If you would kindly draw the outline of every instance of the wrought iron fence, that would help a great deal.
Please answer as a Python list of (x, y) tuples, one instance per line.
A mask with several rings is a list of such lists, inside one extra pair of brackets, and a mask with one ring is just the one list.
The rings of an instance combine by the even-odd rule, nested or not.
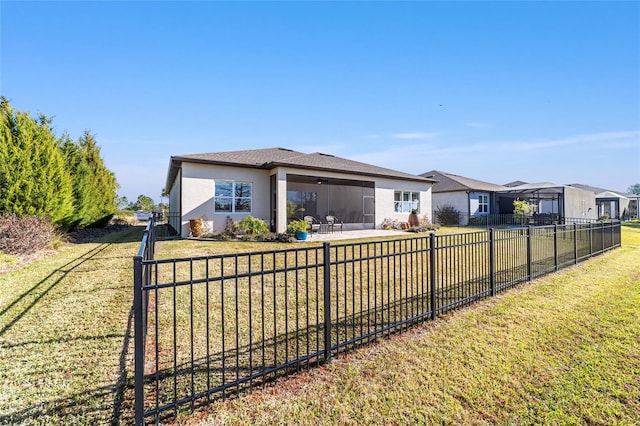
[(513, 226), (521, 227), (526, 226), (545, 226), (557, 224), (583, 224), (596, 223), (596, 219), (577, 218), (563, 217), (557, 214), (540, 214), (524, 217), (519, 217), (512, 214), (484, 214), (472, 215), (456, 211), (448, 211), (444, 212), (434, 211), (432, 216), (433, 218), (433, 223), (446, 226), (465, 226), (490, 228), (488, 227)]
[(505, 290), (517, 284), (576, 263), (620, 245), (620, 223), (579, 224), (480, 231), (462, 234), (340, 244), (279, 250), (186, 258), (153, 260), (154, 226), (151, 220), (134, 263), (135, 340), (135, 401), (136, 425), (147, 421), (159, 423), (166, 417), (228, 395), (326, 361), (340, 352), (395, 332)]

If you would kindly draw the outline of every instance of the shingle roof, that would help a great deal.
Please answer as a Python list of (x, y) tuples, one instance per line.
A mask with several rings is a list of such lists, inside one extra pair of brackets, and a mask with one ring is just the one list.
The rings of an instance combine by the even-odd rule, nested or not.
[(504, 186), (490, 183), (474, 179), (434, 170), (421, 174), (421, 176), (435, 179), (437, 182), (432, 187), (432, 192), (435, 193), (465, 191), (482, 191), (493, 192), (508, 189)]
[(632, 194), (624, 192), (617, 191), (596, 187), (588, 185), (573, 183), (568, 185), (574, 187), (588, 191), (594, 192), (598, 198), (601, 193), (609, 192), (617, 194), (626, 198), (635, 198), (639, 197), (635, 194)]
[(317, 152), (311, 154), (307, 154), (283, 148), (268, 148), (263, 149), (195, 154), (172, 156), (167, 180), (166, 189), (168, 190), (176, 175), (180, 163), (187, 162), (267, 169), (268, 170), (278, 167), (285, 166), (318, 171), (331, 171), (359, 175), (382, 177), (397, 179), (433, 183), (432, 179), (406, 173)]

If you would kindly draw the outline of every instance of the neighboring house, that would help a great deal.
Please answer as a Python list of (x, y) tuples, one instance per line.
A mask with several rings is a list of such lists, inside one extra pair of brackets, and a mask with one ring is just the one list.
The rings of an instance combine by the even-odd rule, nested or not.
[(573, 219), (597, 219), (595, 196), (593, 192), (584, 190), (573, 186), (563, 185), (547, 182), (542, 183), (528, 183), (510, 187), (497, 193), (499, 213), (509, 213), (513, 211), (513, 203), (514, 199), (526, 200), (532, 208), (534, 214), (549, 218), (549, 223), (571, 223)]
[(432, 202), (435, 213), (440, 207), (451, 206), (460, 213), (459, 225), (467, 225), (470, 217), (498, 213), (497, 204), (496, 192), (507, 189), (505, 186), (499, 185), (435, 170), (421, 174), (421, 176), (436, 180), (432, 188)]
[(634, 217), (638, 217), (638, 202), (640, 195), (620, 192), (610, 190), (582, 184), (571, 184), (570, 186), (579, 188), (588, 191), (593, 192), (595, 196), (598, 217), (608, 217), (612, 219), (626, 219)]
[(236, 222), (249, 215), (265, 220), (273, 232), (285, 232), (289, 220), (293, 217), (313, 216), (324, 222), (326, 215), (332, 215), (344, 222), (344, 229), (373, 229), (388, 218), (406, 221), (412, 209), (431, 220), (431, 179), (320, 153), (306, 154), (282, 148), (264, 149), (185, 155), (171, 157), (165, 189), (169, 195), (171, 224), (183, 236), (189, 236), (189, 219), (206, 218), (205, 227), (218, 232), (223, 230), (228, 217)]

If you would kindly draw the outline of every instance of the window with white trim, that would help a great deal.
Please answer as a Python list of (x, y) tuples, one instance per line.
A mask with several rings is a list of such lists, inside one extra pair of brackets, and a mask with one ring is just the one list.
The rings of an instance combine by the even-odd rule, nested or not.
[(489, 196), (487, 195), (478, 195), (478, 213), (488, 213), (489, 211)]
[(214, 213), (251, 213), (252, 209), (252, 184), (248, 182), (218, 180), (215, 181), (214, 208)]
[(419, 192), (405, 191), (394, 191), (394, 211), (398, 213), (411, 213), (413, 209), (417, 213), (421, 212), (419, 210), (420, 201), (419, 203)]

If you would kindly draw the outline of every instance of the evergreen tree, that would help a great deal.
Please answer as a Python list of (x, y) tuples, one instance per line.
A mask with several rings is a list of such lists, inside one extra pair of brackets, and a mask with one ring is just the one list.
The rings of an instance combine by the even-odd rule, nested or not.
[(4, 96), (0, 101), (1, 125), (0, 138), (0, 214), (13, 213), (20, 215), (36, 215), (49, 218), (55, 222), (61, 222), (73, 212), (72, 180), (57, 141), (50, 126), (51, 120), (42, 114), (36, 121), (28, 113), (13, 110)]
[(88, 207), (88, 212), (86, 224), (94, 222), (113, 214), (117, 211), (116, 201), (118, 185), (113, 173), (107, 169), (100, 155), (100, 150), (92, 134), (87, 129), (79, 140), (79, 146), (88, 166), (90, 180), (90, 204)]
[(83, 152), (78, 144), (71, 140), (66, 133), (61, 139), (60, 146), (65, 158), (66, 165), (73, 178), (74, 212), (66, 221), (65, 225), (69, 228), (84, 226), (92, 221), (89, 219), (92, 193), (90, 169)]

